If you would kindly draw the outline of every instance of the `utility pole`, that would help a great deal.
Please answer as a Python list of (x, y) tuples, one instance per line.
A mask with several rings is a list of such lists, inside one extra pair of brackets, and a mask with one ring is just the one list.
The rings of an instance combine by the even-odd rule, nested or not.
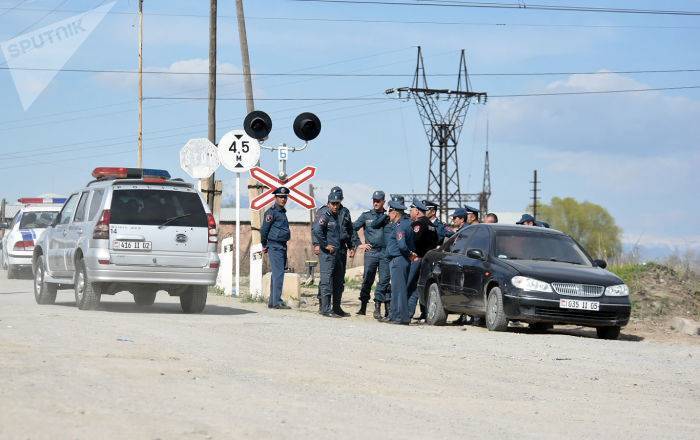
[[(236, 0), (236, 8), (238, 29), (243, 70), (243, 74), (247, 112), (252, 112), (255, 108), (253, 96), (253, 91), (247, 38), (245, 20), (243, 5), (243, 0)], [(261, 219), (259, 211), (250, 210), (251, 234), (251, 246), (260, 243), (260, 233)], [(255, 180), (251, 177), (248, 181), (248, 190), (249, 200), (252, 200), (260, 194), (259, 187)]]
[(538, 184), (542, 182), (538, 181), (537, 170), (533, 170), (533, 181), (529, 182), (533, 184), (533, 189), (531, 190), (533, 194), (532, 198), (533, 216), (536, 220), (537, 216), (537, 204), (539, 199), (538, 194)]
[(139, 19), (138, 42), (138, 152), (137, 165), (139, 169), (143, 167), (142, 157), (143, 151), (143, 120), (142, 116), (143, 92), (143, 55), (142, 51), (143, 47), (143, 0), (138, 0), (138, 15)]
[[(216, 97), (217, 53), (217, 0), (210, 0), (209, 49), (208, 113), (208, 137), (209, 141), (216, 145)], [(209, 207), (214, 213), (214, 202), (216, 195), (216, 191), (215, 174), (213, 173), (208, 180), (206, 198)]]

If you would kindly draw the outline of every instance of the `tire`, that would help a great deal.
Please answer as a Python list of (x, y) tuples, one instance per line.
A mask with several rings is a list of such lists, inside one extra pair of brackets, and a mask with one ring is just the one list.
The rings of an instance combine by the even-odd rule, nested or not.
[(608, 327), (600, 327), (596, 328), (597, 336), (598, 339), (614, 340), (619, 338), (621, 328), (618, 326), (610, 326)]
[(553, 324), (546, 323), (542, 322), (537, 322), (533, 323), (529, 323), (528, 326), (529, 329), (535, 332), (542, 332), (542, 333), (552, 329), (553, 328)]
[(140, 288), (136, 289), (132, 292), (136, 305), (141, 306), (148, 306), (153, 305), (158, 291), (153, 288), (145, 287)]
[(425, 323), (429, 325), (440, 326), (445, 325), (447, 318), (447, 314), (444, 308), (441, 297), (439, 287), (437, 283), (433, 283), (429, 285), (428, 292), (428, 300)]
[(204, 309), (206, 305), (208, 286), (189, 286), (180, 294), (180, 302), (183, 313), (194, 314), (201, 313)]
[(41, 255), (36, 261), (36, 265), (34, 269), (34, 281), (33, 285), (34, 291), (34, 295), (36, 303), (42, 305), (50, 305), (55, 303), (57, 292), (57, 285), (44, 281), (45, 269), (43, 258)]
[(14, 265), (8, 264), (7, 267), (7, 271), (6, 275), (7, 279), (16, 279), (18, 276), (18, 270)]
[(74, 289), (76, 305), (80, 310), (95, 310), (99, 306), (101, 297), (101, 285), (98, 283), (93, 283), (89, 281), (84, 262), (80, 260), (76, 262), (76, 270), (74, 284)]
[(505, 314), (503, 304), (503, 299), (501, 291), (499, 287), (493, 287), (488, 294), (486, 313), (486, 325), (489, 331), (506, 331), (508, 327), (508, 320)]

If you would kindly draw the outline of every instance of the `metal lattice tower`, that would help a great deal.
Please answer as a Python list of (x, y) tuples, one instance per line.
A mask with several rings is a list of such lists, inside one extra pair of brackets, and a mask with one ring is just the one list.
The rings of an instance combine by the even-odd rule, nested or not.
[(457, 85), (456, 89), (434, 89), (428, 87), (421, 48), (419, 45), (414, 79), (412, 86), (386, 90), (387, 94), (397, 92), (400, 96), (415, 100), (429, 142), (430, 154), (427, 191), (426, 198), (436, 202), (440, 209), (441, 216), (446, 219), (449, 211), (461, 206), (468, 197), (463, 197), (460, 191), (460, 187), (457, 148), (459, 139), (470, 103), (474, 100), (478, 103), (485, 103), (488, 95), (484, 92), (472, 92), (466, 63), (465, 50), (461, 51)]

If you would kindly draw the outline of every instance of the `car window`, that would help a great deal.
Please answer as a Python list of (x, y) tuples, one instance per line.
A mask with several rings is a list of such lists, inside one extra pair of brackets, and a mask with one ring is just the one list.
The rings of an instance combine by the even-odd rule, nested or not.
[(68, 224), (72, 218), (75, 211), (76, 206), (78, 202), (78, 194), (72, 194), (69, 199), (64, 205), (61, 211), (58, 216), (57, 224), (61, 225)]
[(519, 231), (497, 231), (494, 254), (497, 258), (510, 259), (556, 261), (591, 266), (591, 262), (581, 247), (570, 237), (563, 234), (541, 233), (536, 232), (537, 227), (524, 229)]
[(88, 221), (95, 220), (101, 206), (104, 193), (103, 188), (98, 190), (94, 190), (90, 204)]
[(21, 215), (21, 212), (18, 212), (12, 219), (9, 225), (9, 229), (12, 229), (17, 222)]
[(470, 238), (474, 232), (474, 228), (467, 227), (455, 236), (449, 252), (454, 253), (466, 253), (468, 243)]
[(111, 224), (162, 225), (166, 220), (173, 219), (167, 224), (173, 226), (207, 227), (207, 217), (201, 199), (197, 193), (180, 191), (137, 189), (130, 189), (126, 190), (115, 190), (112, 195), (111, 210)]
[(58, 212), (54, 211), (30, 211), (23, 214), (20, 221), (19, 229), (26, 229), (37, 228), (42, 229), (47, 227), (52, 224), (53, 220), (57, 216)]
[(469, 239), (467, 243), (467, 250), (472, 249), (478, 249), (482, 251), (484, 255), (488, 254), (490, 246), (490, 235), (488, 229), (484, 227), (478, 227)]
[(77, 222), (84, 222), (86, 214), (86, 209), (87, 201), (90, 193), (86, 191), (82, 193), (77, 207), (75, 216), (74, 221)]

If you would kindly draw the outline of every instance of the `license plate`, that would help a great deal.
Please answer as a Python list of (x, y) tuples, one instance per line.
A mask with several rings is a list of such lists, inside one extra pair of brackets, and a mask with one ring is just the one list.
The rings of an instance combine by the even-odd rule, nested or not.
[(113, 240), (113, 249), (118, 250), (126, 250), (149, 251), (152, 249), (152, 242), (148, 241), (139, 241), (117, 240)]
[(599, 311), (600, 302), (578, 300), (568, 299), (560, 299), (560, 308), (571, 309), (585, 310), (592, 311)]

